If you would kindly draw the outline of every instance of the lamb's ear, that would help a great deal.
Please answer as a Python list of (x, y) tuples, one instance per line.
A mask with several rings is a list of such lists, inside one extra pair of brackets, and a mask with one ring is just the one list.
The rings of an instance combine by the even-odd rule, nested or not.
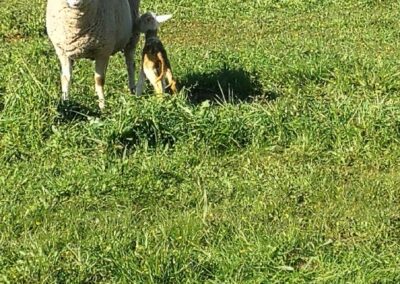
[(172, 18), (172, 15), (170, 14), (168, 15), (157, 15), (156, 18), (157, 22), (160, 23), (164, 22)]

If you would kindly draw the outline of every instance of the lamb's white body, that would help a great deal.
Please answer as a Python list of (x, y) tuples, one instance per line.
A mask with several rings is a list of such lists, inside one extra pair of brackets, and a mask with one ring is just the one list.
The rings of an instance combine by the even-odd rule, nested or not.
[(134, 51), (139, 38), (138, 28), (136, 24), (139, 14), (139, 6), (140, 0), (48, 0), (47, 4), (46, 19), (47, 32), (61, 63), (62, 71), (61, 80), (62, 84), (63, 100), (68, 99), (68, 89), (71, 76), (73, 61), (77, 59), (84, 58), (95, 60), (95, 82), (96, 92), (99, 98), (99, 104), (100, 108), (104, 108), (104, 94), (103, 89), (106, 70), (110, 56), (119, 51), (123, 51), (125, 56), (128, 71), (129, 81), (129, 87), (132, 92), (135, 88), (135, 81), (134, 77), (135, 69), (133, 58)]

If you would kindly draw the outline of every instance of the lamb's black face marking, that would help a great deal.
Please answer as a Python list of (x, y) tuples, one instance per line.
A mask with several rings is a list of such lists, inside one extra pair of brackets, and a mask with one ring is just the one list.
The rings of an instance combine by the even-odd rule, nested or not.
[(150, 30), (157, 30), (158, 26), (155, 16), (156, 15), (150, 12), (147, 12), (140, 17), (140, 32), (145, 33)]

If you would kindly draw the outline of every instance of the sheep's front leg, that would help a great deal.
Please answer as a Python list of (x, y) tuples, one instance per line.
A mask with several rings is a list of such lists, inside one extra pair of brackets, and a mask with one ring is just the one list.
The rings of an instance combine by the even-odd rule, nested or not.
[(139, 97), (142, 94), (144, 86), (145, 80), (145, 74), (143, 69), (142, 67), (140, 72), (138, 81), (136, 89), (136, 93)]
[(135, 64), (133, 58), (134, 50), (125, 51), (124, 52), (125, 60), (127, 68), (128, 74), (128, 86), (131, 93), (133, 94), (135, 90)]
[(128, 86), (132, 94), (134, 93), (136, 89), (135, 84), (135, 66), (134, 55), (136, 48), (136, 46), (139, 40), (139, 33), (135, 34), (130, 42), (127, 46), (124, 51), (124, 55), (128, 73)]
[(71, 79), (72, 75), (72, 71), (73, 61), (65, 55), (58, 52), (58, 56), (61, 64), (61, 76), (62, 94), (62, 98), (61, 96), (62, 101), (67, 101), (69, 98), (69, 86)]
[(105, 76), (109, 60), (109, 57), (106, 57), (102, 58), (97, 58), (95, 61), (95, 86), (96, 94), (98, 95), (99, 107), (102, 111), (104, 109), (105, 105), (104, 92)]

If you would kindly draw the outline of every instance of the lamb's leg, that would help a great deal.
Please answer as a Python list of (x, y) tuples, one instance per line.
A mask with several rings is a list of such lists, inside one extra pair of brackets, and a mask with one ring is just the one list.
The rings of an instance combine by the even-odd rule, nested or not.
[(143, 70), (143, 69), (142, 67), (139, 75), (139, 77), (138, 82), (136, 88), (136, 93), (139, 97), (142, 94), (145, 81), (145, 74)]
[(165, 93), (165, 90), (167, 86), (166, 83), (165, 76), (164, 79), (163, 77), (161, 81), (162, 83), (162, 93)]
[(126, 47), (124, 51), (125, 61), (127, 66), (128, 76), (128, 86), (132, 95), (135, 91), (135, 66), (134, 55), (136, 48), (136, 46), (139, 40), (139, 33), (138, 33), (136, 34), (135, 34), (130, 42)]
[(163, 94), (162, 81), (163, 80), (157, 80), (158, 77), (154, 69), (150, 68), (144, 68), (144, 72), (146, 76), (150, 82), (152, 84), (157, 95), (161, 95)]
[(104, 109), (105, 105), (104, 92), (105, 76), (109, 60), (109, 57), (106, 57), (102, 58), (97, 58), (95, 61), (95, 86), (96, 94), (98, 95), (99, 107), (102, 111)]
[(169, 85), (171, 89), (171, 90), (174, 94), (177, 93), (176, 84), (176, 82), (173, 77), (171, 69), (168, 68), (166, 72), (166, 77), (169, 83)]
[(61, 53), (57, 53), (61, 64), (61, 76), (62, 94), (62, 98), (61, 96), (62, 101), (67, 101), (69, 98), (69, 85), (71, 80), (72, 72), (73, 61), (65, 55)]

